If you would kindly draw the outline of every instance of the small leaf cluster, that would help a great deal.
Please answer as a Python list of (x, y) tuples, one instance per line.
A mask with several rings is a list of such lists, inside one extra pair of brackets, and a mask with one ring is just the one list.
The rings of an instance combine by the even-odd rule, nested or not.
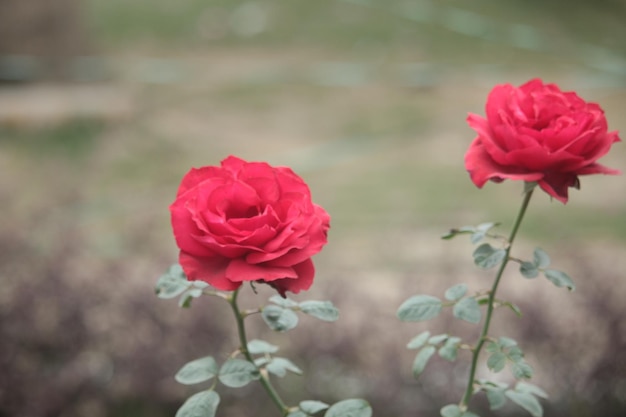
[(467, 284), (458, 284), (445, 291), (444, 298), (448, 301), (445, 302), (438, 298), (430, 295), (416, 295), (411, 297), (401, 304), (397, 312), (398, 318), (403, 321), (422, 321), (431, 319), (437, 317), (445, 306), (452, 306), (453, 314), (456, 318), (473, 323), (479, 323), (482, 317), (479, 300), (479, 296), (466, 296), (467, 288)]
[[(229, 358), (220, 368), (213, 357), (208, 356), (191, 361), (184, 365), (176, 374), (175, 379), (180, 383), (187, 385), (195, 384), (208, 381), (217, 376), (220, 382), (229, 387), (241, 387), (260, 377), (259, 369), (253, 364), (245, 360)], [(214, 390), (215, 386), (215, 381), (208, 390), (202, 391), (193, 395), (185, 401), (176, 414), (176, 417), (215, 417), (220, 398), (219, 394)]]
[(372, 417), (372, 410), (368, 402), (362, 399), (347, 399), (338, 402), (329, 407), (328, 404), (318, 401), (304, 401), (300, 402), (298, 407), (290, 412), (286, 417), (309, 417), (322, 411), (327, 410), (323, 417)]
[(446, 334), (442, 334), (431, 336), (430, 331), (424, 331), (412, 339), (407, 345), (407, 349), (419, 349), (413, 364), (413, 374), (417, 379), (425, 368), (428, 362), (436, 351), (440, 357), (449, 361), (456, 360), (461, 343), (461, 338)]
[(529, 383), (521, 381), (517, 382), (514, 388), (510, 389), (508, 384), (500, 382), (495, 382), (483, 380), (478, 380), (478, 389), (485, 392), (491, 409), (495, 410), (504, 406), (508, 400), (510, 400), (527, 411), (534, 417), (543, 417), (543, 408), (537, 397), (547, 399), (548, 395), (541, 388)]
[[(254, 363), (231, 356), (220, 367), (212, 356), (208, 356), (191, 361), (184, 365), (175, 376), (176, 381), (182, 384), (191, 385), (208, 381), (216, 377), (223, 385), (233, 388), (243, 387), (255, 380), (259, 379), (263, 370), (282, 378), (289, 372), (302, 375), (302, 370), (286, 358), (272, 356), (280, 349), (278, 347), (262, 340), (255, 339), (249, 342), (247, 347), (249, 355), (256, 356)], [(178, 417), (191, 417), (196, 415), (193, 410), (199, 409), (212, 411), (203, 411), (202, 416), (214, 417), (219, 401), (219, 396), (214, 390), (216, 383), (215, 381), (208, 390), (194, 395), (187, 400), (179, 410)]]
[(299, 321), (296, 311), (300, 311), (323, 321), (332, 322), (337, 320), (339, 316), (339, 310), (329, 301), (316, 301), (312, 300), (300, 302), (274, 295), (269, 300), (272, 304), (266, 306), (261, 309), (263, 319), (268, 326), (273, 330), (280, 332), (284, 332), (292, 329), (296, 327)]
[(156, 284), (155, 291), (158, 297), (164, 299), (170, 299), (180, 296), (178, 306), (185, 308), (189, 308), (193, 299), (199, 297), (204, 294), (206, 289), (210, 285), (203, 281), (188, 281), (181, 266), (177, 264), (170, 266), (167, 272), (159, 277)]
[(486, 345), (486, 350), (489, 354), (487, 361), (487, 365), (490, 370), (497, 373), (503, 370), (508, 363), (513, 376), (517, 379), (530, 379), (533, 375), (533, 368), (525, 361), (523, 352), (515, 340), (505, 337), (500, 337), (499, 339), (491, 341)]
[(255, 339), (248, 342), (248, 352), (253, 356), (261, 355), (254, 359), (254, 365), (259, 369), (265, 369), (270, 373), (279, 377), (284, 377), (288, 371), (298, 375), (302, 375), (302, 370), (286, 358), (272, 356), (272, 354), (278, 351), (279, 347), (262, 340)]
[[(452, 229), (446, 234), (441, 237), (444, 239), (450, 239), (458, 235), (465, 234), (470, 234), (470, 240), (473, 244), (477, 244), (486, 238), (498, 239), (504, 241), (508, 244), (507, 239), (499, 235), (490, 233), (491, 229), (499, 225), (499, 223), (493, 223), (483, 223), (477, 226), (464, 226), (457, 229)], [(502, 248), (497, 248), (488, 243), (483, 243), (476, 248), (473, 253), (474, 264), (484, 269), (489, 269), (501, 264), (507, 255), (507, 251)]]
[(533, 252), (533, 261), (518, 261), (520, 264), (520, 273), (525, 277), (531, 279), (537, 277), (540, 272), (557, 287), (565, 287), (571, 291), (575, 290), (575, 285), (572, 280), (565, 272), (558, 270), (548, 268), (551, 262), (549, 255), (545, 251), (540, 248), (535, 248)]

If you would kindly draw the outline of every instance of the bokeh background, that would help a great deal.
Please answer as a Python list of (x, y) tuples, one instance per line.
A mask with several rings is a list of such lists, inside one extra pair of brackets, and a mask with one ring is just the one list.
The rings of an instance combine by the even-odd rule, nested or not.
[[(410, 371), (414, 353), (405, 349), (406, 341), (423, 330), (456, 332), (474, 341), (479, 328), (444, 316), (427, 323), (399, 323), (394, 314), (401, 301), (417, 293), (440, 294), (453, 283), (468, 282), (474, 290), (487, 289), (494, 273), (476, 270), (471, 261), (472, 244), (465, 238), (442, 242), (438, 237), (451, 227), (497, 220), (506, 234), (520, 202), (521, 184), (509, 182), (476, 190), (463, 169), (463, 155), (474, 134), (464, 123), (468, 112), (482, 113), (487, 92), (498, 82), (520, 83), (537, 76), (603, 105), (611, 128), (626, 132), (626, 2), (619, 0), (249, 0), (0, 0), (0, 417), (172, 416), (185, 398), (201, 388), (177, 385), (172, 376), (188, 360), (208, 354), (224, 359), (236, 344), (227, 305), (216, 299), (197, 300), (190, 310), (154, 297), (154, 282), (177, 257), (167, 209), (185, 172), (192, 166), (215, 164), (229, 154), (291, 166), (310, 184), (315, 200), (333, 215), (329, 245), (316, 258), (317, 280), (312, 290), (297, 299), (330, 299), (342, 310), (340, 321), (331, 325), (304, 318), (298, 328), (286, 334), (272, 334), (258, 318), (249, 319), (249, 335), (279, 344), (286, 355), (305, 370), (305, 377), (289, 376), (278, 383), (290, 403), (309, 398), (332, 402), (354, 396), (365, 397), (380, 417), (437, 416), (440, 406), (460, 399), (469, 360), (463, 355), (455, 365), (434, 358), (423, 378), (414, 381)], [(626, 188), (623, 177), (585, 177), (565, 207), (539, 192), (532, 203), (515, 253), (528, 258), (537, 244), (551, 254), (554, 266), (569, 272), (579, 288), (572, 293), (553, 287), (546, 279), (525, 280), (511, 268), (501, 287), (501, 296), (520, 305), (523, 318), (498, 310), (493, 333), (518, 338), (536, 372), (535, 383), (549, 392), (545, 416), (626, 416)], [(220, 416), (270, 416), (276, 413), (257, 385), (238, 390), (221, 387)], [(625, 170), (626, 147), (618, 143), (603, 163)], [(261, 287), (258, 295), (248, 294), (244, 301), (251, 307), (263, 303), (272, 292)], [(525, 411), (509, 405), (496, 415), (525, 416)], [(491, 416), (483, 399), (472, 402), (482, 417)]]

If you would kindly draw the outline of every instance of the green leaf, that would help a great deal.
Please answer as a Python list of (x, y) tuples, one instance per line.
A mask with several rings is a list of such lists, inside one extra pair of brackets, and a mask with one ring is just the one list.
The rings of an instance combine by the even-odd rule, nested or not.
[(430, 332), (428, 331), (424, 331), (418, 335), (413, 338), (407, 345), (408, 350), (409, 349), (416, 349), (420, 348), (426, 343), (430, 336)]
[(503, 370), (506, 364), (506, 355), (501, 352), (495, 352), (488, 357), (487, 364), (488, 368), (492, 371), (497, 373)]
[(427, 295), (416, 295), (405, 301), (398, 309), (397, 314), (398, 318), (403, 321), (421, 321), (431, 319), (437, 316), (441, 312), (442, 304), (438, 298)]
[(441, 408), (440, 413), (442, 417), (461, 417), (463, 414), (463, 412), (458, 405), (454, 404), (450, 404)]
[(452, 301), (456, 301), (463, 297), (467, 292), (467, 288), (468, 288), (466, 284), (458, 284), (454, 286), (445, 291), (444, 297), (448, 300)]
[(198, 288), (191, 288), (183, 293), (180, 297), (179, 302), (179, 306), (182, 308), (189, 308), (191, 305), (192, 300), (199, 297), (203, 294), (202, 289)]
[(506, 397), (503, 389), (486, 389), (486, 396), (491, 410), (495, 410), (500, 408), (505, 405), (506, 401)]
[(535, 385), (525, 382), (522, 381), (518, 382), (515, 388), (515, 391), (529, 393), (539, 397), (547, 399), (548, 398), (548, 394), (543, 390)]
[(263, 307), (262, 314), (263, 319), (272, 330), (282, 332), (290, 330), (296, 327), (298, 323), (298, 317), (294, 311), (275, 305), (270, 305)]
[(180, 296), (178, 304), (180, 308), (190, 308), (191, 306), (192, 300), (195, 298), (193, 297), (187, 293), (186, 293)]
[(546, 268), (550, 265), (551, 261), (549, 255), (542, 249), (538, 247), (534, 249), (533, 256), (533, 262), (536, 267), (542, 269)]
[(494, 227), (496, 227), (500, 225), (500, 223), (489, 222), (485, 222), (478, 225), (476, 228), (478, 230), (486, 233), (487, 232)]
[(450, 337), (445, 343), (438, 351), (439, 356), (449, 361), (454, 361), (457, 357), (459, 344), (462, 340), (458, 337)]
[(331, 322), (336, 321), (339, 316), (339, 310), (329, 301), (304, 301), (299, 304), (301, 311), (307, 314), (317, 318), (324, 321)]
[(511, 367), (511, 371), (516, 379), (530, 379), (533, 375), (533, 370), (531, 366), (527, 363), (523, 361), (519, 361), (514, 363)]
[(279, 377), (284, 377), (288, 371), (300, 375), (302, 374), (302, 370), (294, 364), (289, 360), (285, 358), (278, 357), (274, 357), (266, 366), (267, 371)]
[(490, 353), (500, 352), (501, 350), (501, 348), (499, 344), (492, 342), (488, 342), (485, 348), (486, 351)]
[(209, 285), (207, 282), (198, 280), (196, 280), (191, 282), (192, 286), (196, 288), (203, 289), (205, 289), (210, 286)]
[(493, 248), (490, 244), (485, 243), (476, 248), (473, 254), (475, 264), (480, 267), (484, 269), (489, 269), (501, 263), (506, 255), (506, 251), (503, 249), (497, 249)]
[(468, 297), (462, 299), (455, 304), (453, 308), (453, 313), (455, 317), (475, 324), (480, 322), (482, 315), (479, 304), (475, 298)]
[(248, 342), (248, 352), (253, 355), (259, 354), (274, 353), (278, 351), (279, 347), (262, 340), (255, 339)]
[(220, 401), (219, 395), (215, 391), (211, 390), (197, 393), (188, 398), (182, 406), (178, 410), (175, 417), (213, 417), (216, 415), (216, 411)]
[(269, 298), (269, 301), (282, 307), (289, 308), (294, 308), (298, 306), (298, 303), (288, 298), (284, 298), (278, 295), (274, 295)]
[(334, 404), (328, 409), (324, 416), (327, 417), (372, 417), (372, 410), (367, 401), (360, 399), (347, 399)]
[(159, 298), (166, 299), (173, 298), (183, 293), (191, 284), (186, 278), (180, 265), (172, 265), (165, 274), (162, 275), (157, 281), (155, 291)]
[(434, 345), (436, 345), (443, 342), (449, 338), (448, 334), (438, 334), (440, 335), (436, 335), (429, 338), (428, 343)]
[(565, 287), (571, 291), (575, 290), (575, 285), (570, 277), (564, 272), (556, 270), (551, 269), (547, 269), (543, 271), (546, 278), (552, 282), (552, 283), (558, 287)]
[(262, 367), (271, 361), (272, 359), (271, 357), (263, 356), (262, 357), (258, 357), (254, 359), (254, 363), (258, 368)]
[(504, 337), (499, 337), (498, 342), (499, 345), (503, 348), (509, 348), (515, 346), (517, 346), (517, 342), (514, 339), (506, 337), (502, 336)]
[(511, 361), (515, 363), (519, 362), (524, 360), (523, 359), (524, 355), (521, 349), (517, 346), (511, 346), (508, 351), (507, 356)]
[(291, 412), (286, 416), (289, 417), (307, 417), (310, 415), (300, 410), (296, 410)]
[(186, 364), (179, 370), (175, 376), (176, 381), (182, 384), (189, 385), (206, 381), (214, 377), (218, 372), (218, 366), (213, 357), (209, 356), (194, 360)]
[(228, 359), (222, 366), (219, 372), (219, 380), (225, 385), (229, 387), (236, 388), (242, 387), (246, 385), (250, 382), (259, 378), (259, 371), (255, 365), (245, 360), (237, 359)]
[(522, 392), (511, 390), (507, 390), (505, 394), (507, 397), (530, 413), (534, 417), (543, 417), (543, 409), (536, 397), (531, 394), (527, 392)]
[(325, 403), (320, 401), (307, 400), (299, 402), (299, 408), (306, 413), (311, 415), (319, 412), (329, 407), (329, 405)]
[(427, 363), (434, 353), (435, 353), (436, 349), (434, 346), (429, 345), (421, 349), (416, 356), (414, 361), (412, 371), (416, 379), (423, 372)]
[(475, 244), (479, 242), (485, 238), (486, 233), (482, 231), (477, 231), (473, 233), (472, 233), (470, 237), (470, 240), (472, 244)]
[(539, 270), (535, 264), (527, 261), (523, 261), (520, 266), (519, 270), (523, 277), (531, 279), (537, 277), (539, 273)]

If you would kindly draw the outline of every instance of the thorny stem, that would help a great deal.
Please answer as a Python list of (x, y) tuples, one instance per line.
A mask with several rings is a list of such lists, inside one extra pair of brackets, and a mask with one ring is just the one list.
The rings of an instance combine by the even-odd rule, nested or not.
[[(244, 322), (244, 318), (245, 316), (239, 308), (237, 303), (237, 299), (239, 292), (239, 288), (232, 293), (232, 296), (228, 298), (229, 303), (234, 313), (237, 324), (239, 340), (240, 340), (240, 351), (249, 362), (254, 364), (254, 360), (249, 352), (247, 347), (248, 345)], [(289, 413), (289, 408), (282, 400), (277, 392), (274, 388), (265, 372), (260, 372), (260, 376), (259, 381), (271, 399), (279, 409), (283, 417)]]
[(510, 259), (509, 255), (515, 238), (533, 193), (534, 187), (526, 190), (524, 194), (524, 198), (516, 219), (511, 232), (506, 250), (506, 254), (500, 266), (489, 294), (486, 316), (480, 337), (473, 353), (470, 371), (466, 390), (460, 405), (461, 409), (466, 409), (474, 390), (474, 382), (479, 355), (484, 344), (487, 340), (487, 337), (495, 304), (495, 298), (496, 292), (504, 271)]

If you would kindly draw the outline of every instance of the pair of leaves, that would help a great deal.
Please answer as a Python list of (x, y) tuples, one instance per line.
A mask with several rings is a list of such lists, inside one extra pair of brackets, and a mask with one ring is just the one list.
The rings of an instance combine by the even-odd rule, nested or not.
[(505, 367), (508, 362), (511, 368), (512, 373), (516, 379), (528, 379), (532, 377), (533, 373), (533, 369), (524, 359), (524, 354), (517, 344), (515, 340), (501, 336), (496, 342), (491, 342), (487, 345), (486, 349), (490, 354), (487, 361), (487, 365), (489, 369), (496, 373), (502, 371)]
[(199, 297), (203, 294), (203, 290), (209, 286), (206, 282), (200, 281), (188, 281), (181, 266), (176, 264), (170, 267), (167, 272), (158, 279), (156, 284), (155, 291), (158, 297), (164, 299), (171, 299), (180, 296), (178, 306), (185, 308), (190, 307), (192, 300)]
[(214, 358), (209, 356), (194, 360), (184, 365), (176, 374), (175, 378), (179, 383), (187, 385), (195, 384), (207, 381), (217, 376), (224, 385), (235, 388), (242, 387), (246, 385), (250, 382), (259, 378), (259, 372), (257, 367), (253, 364), (245, 360), (237, 359), (229, 359), (219, 368)]
[(449, 361), (456, 360), (461, 339), (447, 334), (443, 334), (431, 336), (429, 331), (424, 331), (415, 337), (407, 344), (407, 348), (412, 349), (420, 349), (415, 358), (413, 365), (413, 373), (416, 378), (423, 372), (428, 362), (433, 355), (438, 352), (439, 356)]
[(329, 407), (325, 403), (317, 401), (304, 401), (299, 404), (299, 409), (288, 414), (287, 417), (308, 417), (321, 411), (327, 409), (324, 417), (372, 417), (372, 409), (367, 401), (360, 399), (348, 399), (336, 403)]
[(557, 287), (565, 287), (571, 291), (575, 290), (575, 285), (572, 280), (565, 272), (553, 269), (547, 269), (551, 262), (549, 255), (545, 251), (540, 248), (535, 248), (533, 252), (533, 261), (522, 261), (520, 265), (520, 273), (525, 277), (531, 279), (537, 277), (540, 272)]
[(543, 408), (537, 398), (548, 398), (547, 394), (543, 390), (536, 386), (525, 382), (518, 382), (514, 389), (508, 389), (508, 385), (503, 383), (485, 381), (481, 381), (481, 389), (485, 391), (491, 409), (495, 410), (503, 407), (508, 399), (526, 410), (534, 417), (542, 417), (543, 413)]
[[(402, 303), (397, 312), (397, 317), (403, 321), (423, 321), (437, 317), (440, 313), (444, 304), (439, 298), (428, 295), (416, 295)], [(467, 286), (464, 284), (458, 284), (448, 289), (445, 293), (445, 298), (449, 301), (453, 302), (453, 313), (455, 317), (474, 324), (480, 322), (482, 314), (478, 301), (473, 297), (464, 297), (467, 292)]]
[(304, 301), (299, 303), (287, 298), (283, 298), (278, 296), (272, 296), (269, 301), (274, 304), (263, 307), (262, 312), (262, 316), (267, 325), (272, 329), (276, 331), (283, 332), (290, 330), (296, 327), (299, 320), (295, 311), (301, 311), (306, 314), (327, 322), (332, 322), (337, 320), (339, 316), (339, 310), (329, 301)]

